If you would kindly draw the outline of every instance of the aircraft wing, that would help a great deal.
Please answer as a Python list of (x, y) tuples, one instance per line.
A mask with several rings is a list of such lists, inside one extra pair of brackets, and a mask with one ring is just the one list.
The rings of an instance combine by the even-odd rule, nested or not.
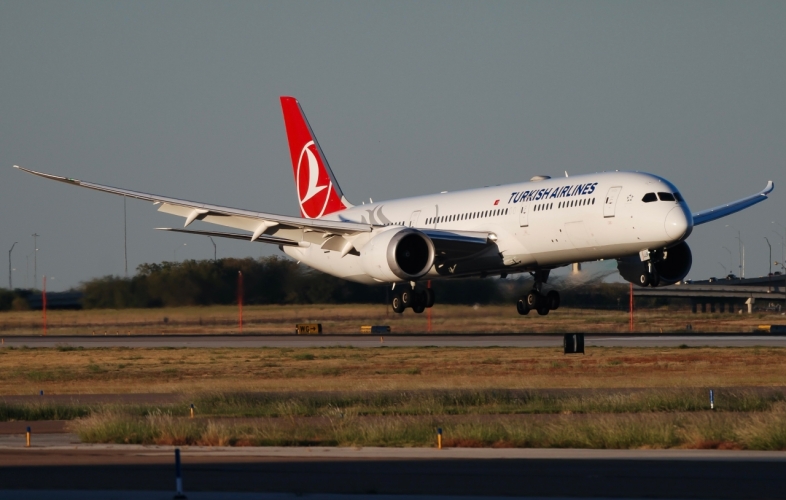
[(242, 235), (231, 233), (209, 233), (217, 236), (255, 240), (276, 244), (297, 245), (309, 233), (316, 233), (320, 239), (332, 234), (346, 236), (372, 231), (373, 225), (346, 221), (330, 221), (318, 219), (310, 219), (265, 213), (208, 204), (132, 191), (29, 170), (15, 165), (15, 168), (44, 178), (108, 193), (152, 202), (159, 206), (159, 211), (185, 217), (185, 227), (195, 220), (199, 220), (224, 226), (250, 231), (253, 235)]
[(692, 214), (693, 222), (694, 226), (698, 225), (718, 219), (737, 212), (768, 199), (767, 195), (774, 190), (774, 182), (768, 181), (765, 189), (758, 193), (736, 201), (722, 205), (706, 210), (698, 212)]
[(494, 242), (494, 237), (491, 233), (485, 232), (463, 231), (456, 231), (432, 229), (419, 229), (431, 239), (434, 244), (437, 255), (456, 260), (473, 255), (485, 249)]

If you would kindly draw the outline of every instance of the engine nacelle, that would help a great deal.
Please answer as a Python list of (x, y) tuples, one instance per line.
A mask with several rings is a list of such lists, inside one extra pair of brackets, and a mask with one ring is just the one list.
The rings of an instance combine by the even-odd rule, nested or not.
[[(692, 265), (692, 254), (688, 245), (684, 241), (664, 251), (666, 257), (656, 259), (653, 265), (657, 274), (659, 279), (658, 286), (664, 286), (673, 284), (685, 278), (690, 270)], [(640, 285), (642, 284), (640, 279), (642, 275), (648, 272), (648, 262), (642, 262), (638, 256), (632, 256), (618, 260), (618, 269), (621, 276), (627, 281)]]
[(363, 270), (369, 275), (378, 280), (386, 282), (411, 281), (421, 277), (427, 273), (433, 265), (435, 257), (435, 251), (434, 244), (428, 236), (418, 230), (410, 228), (394, 228), (382, 232), (374, 237), (360, 249), (360, 259)]

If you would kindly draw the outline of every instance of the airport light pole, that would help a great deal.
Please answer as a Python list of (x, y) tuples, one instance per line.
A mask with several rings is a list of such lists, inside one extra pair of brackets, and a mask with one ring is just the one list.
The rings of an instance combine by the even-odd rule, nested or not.
[(738, 234), (736, 239), (738, 240), (739, 244), (740, 262), (740, 266), (741, 278), (744, 278), (744, 268), (745, 270), (744, 261), (744, 244), (741, 238), (741, 234), (740, 230), (733, 226), (727, 224), (726, 227), (730, 227), (734, 230), (736, 230)]
[(208, 237), (213, 245), (214, 249), (214, 264), (217, 260), (216, 256), (217, 254), (217, 248), (215, 243), (212, 237), (210, 236), (208, 236)]
[(183, 246), (187, 246), (186, 242), (185, 244), (184, 242), (182, 246), (180, 246), (176, 247), (173, 252), (173, 258), (174, 262), (177, 262), (177, 256), (176, 258), (177, 252), (177, 251), (181, 249), (182, 247)]
[(768, 245), (769, 249), (769, 269), (768, 276), (772, 276), (772, 252), (771, 245), (767, 237), (764, 237), (764, 238)]
[(26, 255), (26, 284), (29, 288), (30, 287), (29, 276), (29, 257), (35, 252), (30, 252), (30, 253)]
[(729, 255), (729, 269), (733, 269), (732, 256), (732, 252), (727, 248), (729, 247), (723, 246), (723, 249), (726, 250)]
[(12, 279), (12, 271), (11, 254), (17, 242), (14, 242), (11, 248), (8, 253), (9, 257), (8, 256), (9, 264), (9, 290), (13, 290)]
[(784, 232), (782, 233), (773, 230), (774, 233), (780, 236), (781, 240), (782, 250), (782, 261), (786, 259), (786, 226), (784, 226), (772, 220), (771, 224), (776, 224), (782, 228)]
[(128, 278), (128, 271), (127, 248), (127, 227), (126, 204), (126, 196), (123, 196), (124, 220), (124, 255), (125, 273), (125, 277)]
[(40, 236), (36, 233), (35, 233), (31, 236), (33, 236), (34, 240), (34, 278), (33, 286), (36, 286), (37, 280), (37, 250), (38, 252), (37, 243), (37, 237)]

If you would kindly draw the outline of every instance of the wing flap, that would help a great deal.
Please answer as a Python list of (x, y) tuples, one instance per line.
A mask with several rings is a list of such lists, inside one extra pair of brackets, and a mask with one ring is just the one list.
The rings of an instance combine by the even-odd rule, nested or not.
[[(185, 229), (171, 228), (155, 228), (158, 230), (176, 232), (204, 236), (210, 236), (249, 241), (249, 236), (245, 234), (208, 231), (189, 230)], [(263, 235), (254, 240), (266, 243), (287, 246), (307, 246), (309, 243), (301, 243), (291, 240), (273, 236)]]
[(698, 212), (692, 214), (693, 222), (694, 226), (706, 223), (732, 214), (768, 199), (768, 194), (773, 191), (774, 187), (773, 181), (768, 181), (765, 189), (758, 193), (736, 201)]

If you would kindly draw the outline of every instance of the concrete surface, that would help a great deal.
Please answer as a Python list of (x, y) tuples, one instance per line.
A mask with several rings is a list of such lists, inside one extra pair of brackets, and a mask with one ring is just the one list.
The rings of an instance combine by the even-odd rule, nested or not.
[[(438, 449), (390, 448), (234, 448), (182, 447), (184, 487), (190, 498), (256, 498), (247, 496), (223, 496), (223, 492), (266, 492), (262, 498), (290, 498), (293, 494), (326, 499), (373, 497), (380, 500), (385, 495), (419, 495), (464, 498), (471, 496), (483, 497), (684, 498), (780, 498), (784, 490), (783, 472), (786, 468), (786, 453), (703, 450)], [(33, 448), (23, 448), (23, 436), (3, 436), (0, 447), (0, 498), (164, 498), (174, 486), (173, 446), (83, 445), (74, 443), (75, 435), (41, 435)], [(88, 496), (86, 490), (110, 490)], [(214, 495), (195, 495), (195, 491), (214, 492)], [(268, 496), (271, 492), (288, 494), (284, 496)], [(317, 494), (341, 495), (332, 497)]]
[[(242, 348), (265, 347), (317, 347), (340, 346), (367, 347), (412, 347), (427, 346), (450, 347), (562, 347), (562, 335), (463, 335), (372, 335), (362, 336), (322, 335), (214, 335), (110, 336), (68, 336), (46, 337), (41, 336), (7, 337), (4, 345), (10, 347), (47, 347), (66, 346), (90, 348), (95, 347), (199, 347), (210, 348), (231, 347)], [(760, 335), (696, 335), (630, 336), (586, 335), (585, 346), (626, 347), (675, 347), (680, 345), (725, 347), (734, 346), (786, 346), (786, 336)]]

